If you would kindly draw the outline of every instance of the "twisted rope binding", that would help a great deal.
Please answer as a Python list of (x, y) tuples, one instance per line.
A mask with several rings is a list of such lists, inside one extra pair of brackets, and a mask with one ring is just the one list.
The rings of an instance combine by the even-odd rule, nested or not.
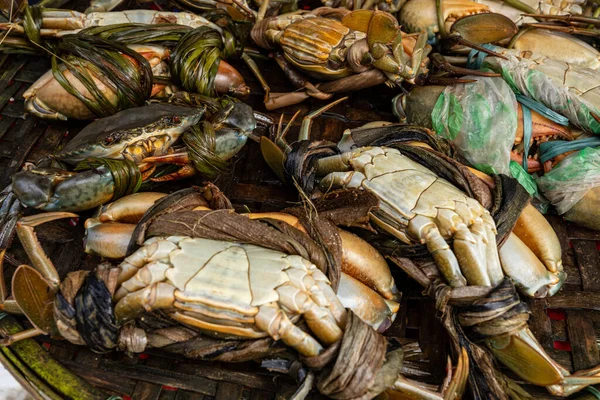
[(182, 140), (187, 147), (189, 157), (194, 164), (195, 168), (204, 176), (210, 179), (212, 179), (227, 169), (228, 163), (221, 158), (216, 152), (216, 134), (213, 125), (207, 121), (202, 121), (183, 134)]
[[(143, 105), (152, 92), (153, 76), (149, 62), (143, 56), (123, 45), (96, 36), (74, 35), (68, 35), (61, 39), (57, 47), (56, 52), (64, 62), (63, 67), (59, 66), (56, 54), (52, 59), (52, 69), (54, 77), (67, 92), (77, 98), (83, 103), (95, 114), (100, 117), (112, 115), (124, 109)], [(74, 87), (64, 74), (65, 70), (70, 72), (74, 77), (82, 83), (92, 98), (86, 97), (81, 91)], [(117, 102), (115, 105), (100, 89), (93, 79), (99, 80), (116, 94)]]
[(108, 169), (112, 174), (114, 182), (114, 192), (112, 200), (115, 200), (138, 191), (142, 183), (142, 176), (137, 166), (133, 161), (127, 160), (118, 160), (95, 158), (91, 158), (81, 162), (75, 168), (76, 171), (103, 167)]
[(317, 388), (323, 394), (331, 398), (339, 400), (353, 400), (372, 399), (393, 385), (397, 378), (403, 361), (402, 350), (387, 352), (388, 344), (387, 340), (359, 318), (353, 312), (349, 311), (343, 337), (318, 356), (302, 358), (303, 363), (313, 369), (320, 370), (317, 377)]
[(221, 51), (223, 48), (223, 43), (221, 35), (216, 30), (203, 26), (187, 33), (179, 42), (173, 51), (169, 62), (172, 78), (186, 90), (204, 95), (211, 96), (215, 96), (215, 79), (218, 71), (218, 67), (221, 60)]
[(118, 345), (119, 331), (114, 313), (111, 294), (104, 281), (98, 277), (96, 273), (90, 273), (85, 276), (71, 276), (61, 286), (61, 291), (57, 292), (54, 311), (60, 333), (68, 333), (62, 336), (76, 344), (85, 344), (93, 351), (101, 354), (109, 352)]
[(458, 313), (458, 320), (461, 326), (469, 328), (469, 337), (475, 341), (481, 341), (488, 338), (508, 334), (514, 333), (526, 327), (530, 316), (530, 311), (527, 305), (521, 301), (510, 278), (503, 278), (505, 279), (486, 296), (476, 301), (471, 306), (460, 307)]

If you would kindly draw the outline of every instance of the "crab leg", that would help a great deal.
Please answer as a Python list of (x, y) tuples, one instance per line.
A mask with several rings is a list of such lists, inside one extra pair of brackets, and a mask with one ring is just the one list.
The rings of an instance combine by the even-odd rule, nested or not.
[(308, 140), (309, 138), (310, 131), (313, 121), (313, 119), (332, 108), (338, 104), (348, 99), (350, 97), (346, 96), (346, 97), (341, 98), (334, 101), (312, 112), (303, 118), (303, 121), (300, 130), (298, 140)]
[(406, 394), (410, 399), (429, 400), (452, 400), (462, 398), (464, 392), (468, 381), (469, 363), (468, 353), (465, 348), (461, 348), (461, 352), (458, 358), (457, 365), (453, 374), (451, 364), (448, 369), (448, 376), (449, 384), (440, 392), (435, 392), (424, 387), (420, 384), (403, 377), (399, 376), (393, 386), (388, 392), (392, 390)]
[(163, 282), (159, 282), (144, 287), (144, 288), (129, 294), (116, 303), (114, 311), (118, 321), (124, 322), (133, 319), (138, 316), (141, 312), (164, 309), (169, 309), (173, 307), (175, 299), (175, 288), (170, 284)]
[(23, 314), (20, 308), (14, 299), (8, 297), (8, 292), (5, 280), (4, 279), (4, 262), (6, 251), (6, 249), (2, 249), (0, 252), (0, 310), (5, 311), (11, 314)]
[(600, 36), (600, 29), (579, 28), (570, 26), (560, 26), (548, 24), (537, 23), (535, 24), (523, 24), (524, 27), (532, 27), (538, 29), (544, 29), (562, 32), (570, 34), (589, 36)]
[(463, 275), (459, 266), (459, 262), (455, 254), (451, 251), (450, 247), (446, 241), (442, 236), (438, 228), (433, 221), (421, 216), (417, 216), (411, 222), (409, 229), (412, 234), (416, 237), (423, 238), (428, 249), (444, 277), (448, 282), (451, 287), (461, 287), (467, 285), (467, 280)]
[(294, 314), (298, 314), (302, 315), (308, 326), (322, 342), (329, 345), (335, 342), (341, 338), (343, 333), (328, 308), (320, 307), (314, 299), (307, 293), (297, 287), (292, 283), (279, 286), (276, 290), (279, 295), (279, 303)]
[(590, 385), (600, 383), (600, 366), (587, 370), (579, 371), (572, 375), (548, 356), (529, 329), (525, 327), (515, 334), (498, 336), (493, 338), (486, 339), (486, 343), (494, 355), (517, 375), (531, 383), (542, 386), (546, 386), (553, 395), (566, 397)]
[(25, 250), (33, 265), (43, 276), (47, 280), (56, 287), (60, 284), (60, 279), (56, 270), (52, 262), (44, 253), (35, 233), (34, 228), (39, 225), (56, 220), (66, 218), (78, 218), (77, 214), (65, 212), (52, 212), (50, 213), (44, 213), (21, 218), (17, 224), (17, 233)]
[[(23, 313), (14, 299), (7, 300), (7, 290), (4, 278), (4, 259), (6, 248), (0, 251), (0, 310), (8, 312), (12, 314), (21, 314)], [(8, 346), (18, 341), (38, 336), (47, 333), (35, 327), (30, 329), (29, 329), (4, 336), (0, 341), (0, 347)]]
[(305, 332), (293, 324), (287, 316), (284, 311), (279, 308), (276, 303), (271, 303), (266, 305), (261, 306), (258, 313), (255, 317), (257, 326), (276, 340), (280, 338), (285, 343), (289, 346), (295, 349), (300, 353), (306, 356), (315, 356), (319, 354), (323, 351), (323, 347), (313, 338)]

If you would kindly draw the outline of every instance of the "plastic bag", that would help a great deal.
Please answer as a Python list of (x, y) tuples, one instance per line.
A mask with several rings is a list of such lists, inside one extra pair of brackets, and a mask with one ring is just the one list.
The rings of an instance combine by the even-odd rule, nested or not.
[(595, 187), (600, 186), (600, 147), (593, 148), (589, 147), (575, 153), (571, 154), (564, 159), (549, 172), (537, 179), (538, 188), (551, 202), (556, 208), (559, 214), (563, 214), (575, 205), (587, 192)]
[(432, 122), (434, 130), (441, 136), (453, 142), (462, 155), (477, 169), (489, 174), (503, 174), (510, 175), (510, 152), (514, 143), (517, 127), (517, 102), (514, 94), (510, 87), (499, 77), (493, 78), (469, 76), (465, 79), (473, 79), (477, 82), (447, 86), (440, 96), (432, 112)]
[[(567, 117), (571, 123), (586, 131), (598, 134), (600, 133), (600, 124), (592, 115), (592, 113), (600, 117), (600, 104), (595, 104), (590, 101), (598, 98), (593, 89), (600, 84), (600, 72), (585, 68), (566, 64), (568, 63), (533, 54), (530, 58), (517, 57), (518, 51), (494, 47), (494, 50), (506, 56), (508, 60), (497, 57), (488, 57), (483, 60), (481, 67), (501, 74), (507, 83), (522, 94), (543, 104), (547, 107)], [(577, 84), (579, 87), (569, 87), (564, 85), (565, 80), (569, 84)]]

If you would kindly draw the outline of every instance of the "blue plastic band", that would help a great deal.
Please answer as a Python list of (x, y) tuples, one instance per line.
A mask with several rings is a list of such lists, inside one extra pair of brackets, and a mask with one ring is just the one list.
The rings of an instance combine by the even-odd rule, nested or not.
[[(488, 54), (475, 49), (472, 49), (468, 55), (466, 68), (470, 69), (479, 70)], [(492, 51), (497, 47), (492, 45), (487, 44), (483, 44), (482, 47)]]
[(530, 147), (530, 143), (532, 136), (532, 120), (531, 113), (530, 109), (526, 106), (522, 104), (523, 124), (523, 147), (524, 145), (522, 165), (526, 172), (528, 169), (528, 158)]
[(590, 393), (594, 396), (599, 400), (600, 400), (600, 391), (594, 387), (593, 386), (589, 386), (584, 389)]
[(569, 122), (568, 118), (564, 117), (563, 115), (559, 114), (537, 101), (518, 93), (516, 95), (517, 101), (523, 105), (528, 107), (541, 115), (560, 125), (567, 126)]
[(543, 163), (561, 154), (571, 151), (577, 151), (589, 147), (596, 147), (600, 146), (600, 137), (589, 137), (591, 138), (580, 139), (572, 141), (558, 141), (544, 142), (540, 144), (540, 161)]
[(8, 316), (8, 313), (4, 312), (0, 312), (0, 320), (1, 320)]

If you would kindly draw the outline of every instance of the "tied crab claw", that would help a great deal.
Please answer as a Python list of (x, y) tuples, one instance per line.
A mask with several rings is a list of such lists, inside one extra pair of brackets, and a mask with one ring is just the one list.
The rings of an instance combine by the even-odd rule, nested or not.
[[(216, 337), (244, 340), (268, 337), (282, 342), (307, 358), (321, 354), (329, 346), (351, 335), (357, 324), (362, 325), (369, 340), (381, 341), (378, 352), (385, 351), (385, 339), (361, 319), (377, 306), (369, 292), (380, 295), (356, 278), (350, 285), (342, 279), (336, 295), (328, 278), (307, 258), (251, 244), (180, 235), (160, 235), (148, 239), (116, 268), (101, 276), (112, 276), (105, 281), (97, 274), (82, 275), (74, 273), (55, 291), (54, 270), (33, 233), (33, 225), (68, 216), (63, 213), (50, 213), (34, 216), (38, 220), (19, 225), (27, 233), (20, 237), (35, 268), (51, 272), (49, 281), (41, 278), (51, 289), (41, 303), (30, 305), (18, 303), (27, 316), (47, 323), (44, 309), (53, 308), (56, 331), (74, 343), (91, 345), (95, 351), (104, 352), (116, 345), (124, 331), (119, 330), (126, 321), (133, 321), (142, 313), (160, 310), (176, 322), (193, 327)], [(111, 296), (114, 313), (100, 336), (90, 337), (70, 320), (66, 311), (89, 303), (72, 301), (72, 289), (83, 281), (80, 291), (93, 290), (96, 296)], [(259, 220), (278, 221), (292, 226), (281, 231), (286, 235), (307, 235), (295, 216), (277, 213), (239, 215), (229, 209), (213, 210), (200, 206), (191, 211), (164, 214), (162, 218), (191, 218), (205, 225), (231, 219), (241, 225), (266, 227)], [(434, 392), (393, 372), (388, 388), (390, 393), (400, 391), (406, 395), (429, 399), (459, 399), (466, 388), (469, 364), (465, 349), (460, 352), (456, 369), (450, 368), (449, 376), (441, 392)], [(368, 252), (353, 260), (381, 263), (387, 269), (386, 261), (366, 242), (354, 237), (347, 247), (350, 252)], [(121, 217), (137, 219), (142, 207), (132, 210), (124, 201), (101, 214), (106, 219)], [(397, 310), (397, 303), (387, 299), (381, 302), (389, 307), (395, 303), (395, 309), (385, 311), (387, 318), (393, 318)], [(390, 356), (392, 371), (399, 371), (401, 360)], [(45, 326), (22, 335), (27, 337), (48, 330)], [(302, 319), (309, 329), (303, 331), (295, 325)], [(17, 271), (37, 271), (32, 267), (21, 266)], [(372, 266), (357, 266), (368, 274)], [(15, 286), (16, 277), (13, 281), (13, 294), (22, 289)], [(147, 336), (147, 345), (153, 346), (152, 336)], [(21, 337), (6, 338), (7, 344)], [(153, 203), (153, 209), (168, 198)], [(374, 327), (381, 327), (381, 321), (376, 319)], [(338, 367), (360, 367), (345, 364)], [(71, 295), (62, 296), (63, 289)], [(97, 297), (95, 304), (104, 303)], [(139, 328), (137, 334), (146, 335)], [(77, 293), (77, 298), (86, 294)]]

